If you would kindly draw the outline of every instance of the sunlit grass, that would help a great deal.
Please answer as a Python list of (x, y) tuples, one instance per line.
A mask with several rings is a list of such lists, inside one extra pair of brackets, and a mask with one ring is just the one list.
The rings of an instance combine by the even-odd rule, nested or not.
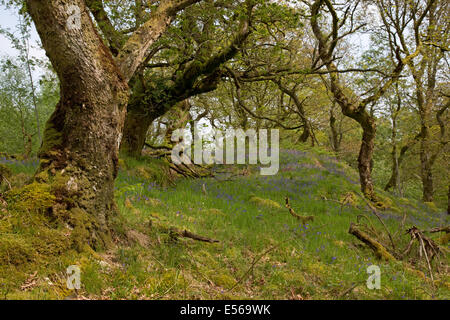
[[(80, 295), (93, 298), (122, 299), (311, 299), (449, 299), (448, 276), (434, 275), (442, 282), (434, 286), (428, 281), (410, 272), (400, 263), (388, 263), (375, 260), (374, 254), (348, 233), (349, 224), (356, 221), (358, 215), (366, 215), (378, 231), (384, 228), (359, 197), (355, 197), (355, 203), (341, 204), (340, 199), (350, 192), (359, 193), (358, 177), (355, 172), (326, 154), (309, 151), (282, 151), (280, 172), (276, 176), (261, 177), (256, 166), (250, 176), (235, 176), (229, 180), (224, 176), (192, 180), (179, 180), (176, 185), (156, 183), (154, 177), (160, 182), (164, 179), (164, 172), (159, 171), (162, 163), (126, 159), (116, 182), (116, 201), (121, 213), (121, 232), (126, 233), (133, 229), (146, 239), (146, 245), (135, 243), (120, 243), (118, 247), (108, 252), (83, 254), (68, 253), (48, 263), (46, 268), (39, 268), (41, 277), (64, 274), (67, 264), (79, 264), (82, 269), (82, 289)], [(435, 210), (415, 200), (390, 198), (388, 194), (378, 191), (381, 196), (391, 202), (391, 209), (378, 211), (392, 234), (398, 232), (403, 215), (407, 212), (407, 221), (403, 229), (411, 225), (426, 228), (448, 223), (448, 219), (443, 210)], [(16, 289), (6, 293), (6, 297), (61, 298), (70, 294), (56, 286), (43, 283), (30, 291), (22, 292)], [(217, 245), (182, 238), (175, 239), (168, 230), (169, 226), (187, 230), (202, 236), (219, 240)], [(382, 290), (366, 289), (367, 267), (372, 264), (380, 265), (382, 275)], [(296, 214), (315, 216), (314, 221), (303, 226), (291, 216), (284, 206), (287, 195)], [(281, 206), (268, 206), (252, 201), (252, 197), (275, 201)], [(401, 229), (398, 246), (406, 246), (408, 238)], [(27, 279), (25, 275), (15, 280), (16, 286)], [(35, 265), (26, 269), (31, 273)], [(148, 169), (142, 174), (142, 167)]]

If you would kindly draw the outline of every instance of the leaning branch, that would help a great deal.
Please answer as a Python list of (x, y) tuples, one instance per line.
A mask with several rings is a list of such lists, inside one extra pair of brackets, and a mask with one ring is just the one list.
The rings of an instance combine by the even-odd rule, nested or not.
[(145, 59), (149, 48), (160, 36), (167, 28), (178, 12), (193, 4), (194, 4), (203, 0), (162, 0), (159, 6), (151, 15), (149, 19), (132, 34), (122, 47), (117, 57), (117, 63), (124, 76), (127, 81), (131, 79), (137, 69)]

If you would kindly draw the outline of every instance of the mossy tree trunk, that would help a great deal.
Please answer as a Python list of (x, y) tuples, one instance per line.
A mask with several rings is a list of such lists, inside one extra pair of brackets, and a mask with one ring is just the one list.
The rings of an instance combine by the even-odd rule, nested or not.
[(106, 47), (104, 43), (110, 42), (119, 34), (107, 22), (108, 18), (100, 1), (89, 1), (88, 4), (96, 3), (96, 9), (103, 11), (101, 15), (93, 14), (100, 28), (111, 27), (102, 33), (107, 39), (102, 39), (96, 29), (84, 0), (43, 1), (27, 0), (27, 8), (34, 22), (46, 52), (60, 80), (60, 100), (45, 127), (43, 141), (39, 154), (40, 165), (34, 179), (44, 184), (49, 184), (57, 202), (48, 211), (55, 218), (61, 220), (73, 228), (72, 237), (78, 246), (88, 244), (93, 247), (104, 246), (109, 240), (111, 218), (117, 210), (114, 201), (114, 183), (118, 170), (118, 154), (129, 96), (128, 83), (148, 53), (148, 48), (166, 29), (177, 12), (200, 0), (169, 0), (162, 3), (148, 19), (124, 42), (121, 49), (114, 58), (111, 48)]
[[(112, 56), (99, 37), (88, 14), (81, 13), (81, 27), (68, 26), (71, 12), (65, 5), (52, 1), (28, 1), (28, 8), (32, 16), (44, 47), (58, 75), (60, 82), (60, 100), (45, 127), (43, 141), (39, 154), (40, 164), (36, 177), (39, 182), (51, 184), (58, 202), (50, 211), (55, 218), (62, 218), (75, 228), (74, 232), (81, 232), (86, 241), (102, 245), (107, 240), (109, 218), (115, 210), (113, 190), (118, 168), (118, 150), (128, 97), (128, 87), (126, 81), (121, 76)], [(73, 1), (85, 13), (83, 1)]]
[(337, 121), (334, 111), (335, 109), (335, 102), (333, 102), (333, 104), (331, 108), (330, 109), (330, 116), (329, 120), (330, 130), (330, 139), (332, 150), (337, 153), (341, 152), (340, 151), (340, 146), (342, 138), (342, 133), (339, 129), (336, 123)]
[(358, 167), (360, 178), (361, 185), (361, 189), (368, 199), (375, 200), (374, 187), (372, 179), (373, 159), (374, 145), (376, 132), (375, 117), (370, 116), (360, 123), (363, 129), (362, 141), (358, 158)]

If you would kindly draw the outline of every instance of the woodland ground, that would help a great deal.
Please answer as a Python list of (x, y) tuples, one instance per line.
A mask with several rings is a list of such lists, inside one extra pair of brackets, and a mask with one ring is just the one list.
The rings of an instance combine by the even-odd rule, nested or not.
[[(413, 265), (417, 257), (411, 256), (411, 263), (377, 261), (372, 251), (348, 232), (350, 224), (363, 215), (359, 222), (374, 226), (383, 244), (389, 245), (381, 224), (358, 195), (359, 186), (357, 173), (329, 154), (311, 149), (282, 151), (280, 171), (276, 176), (260, 176), (257, 166), (248, 175), (243, 165), (216, 169), (228, 171), (211, 178), (178, 180), (176, 185), (160, 185), (166, 180), (159, 161), (123, 159), (116, 185), (116, 199), (120, 212), (117, 222), (115, 246), (107, 251), (95, 252), (87, 247), (80, 252), (66, 249), (64, 241), (65, 229), (54, 230), (39, 212), (46, 204), (45, 190), (22, 189), (21, 193), (7, 196), (8, 204), (0, 214), (0, 299), (62, 299), (66, 298), (91, 299), (450, 299), (449, 255), (447, 250), (433, 265), (434, 284), (424, 262)], [(386, 209), (377, 210), (400, 248), (405, 248), (410, 240), (405, 230), (414, 225), (421, 229), (447, 225), (450, 219), (444, 209), (407, 198), (397, 198), (378, 190)], [(2, 163), (12, 171), (12, 184), (22, 185), (33, 173), (37, 165), (36, 161), (25, 162), (2, 159)], [(76, 292), (66, 289), (66, 267), (78, 264), (81, 268), (81, 289)], [(370, 290), (366, 287), (367, 269), (372, 263), (381, 267), (381, 290)], [(169, 227), (189, 231), (221, 242), (207, 243), (177, 236)], [(315, 220), (302, 226), (284, 206), (285, 196), (289, 197), (291, 205), (297, 214), (314, 216)], [(432, 238), (439, 243), (439, 234), (432, 234)], [(408, 215), (405, 224), (401, 224), (404, 214)], [(422, 270), (422, 275), (413, 271)]]

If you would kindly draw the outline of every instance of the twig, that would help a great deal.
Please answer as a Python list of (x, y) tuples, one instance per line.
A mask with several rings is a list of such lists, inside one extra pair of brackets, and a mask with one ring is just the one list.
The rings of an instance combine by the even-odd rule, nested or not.
[(348, 288), (341, 293), (339, 294), (337, 298), (342, 298), (348, 294), (352, 291), (358, 286), (362, 284), (364, 282), (358, 282), (356, 283), (349, 288)]
[(11, 184), (6, 177), (2, 176), (4, 177), (2, 177), (5, 182), (6, 180), (7, 185), (8, 183), (9, 190), (12, 190), (12, 188)]

